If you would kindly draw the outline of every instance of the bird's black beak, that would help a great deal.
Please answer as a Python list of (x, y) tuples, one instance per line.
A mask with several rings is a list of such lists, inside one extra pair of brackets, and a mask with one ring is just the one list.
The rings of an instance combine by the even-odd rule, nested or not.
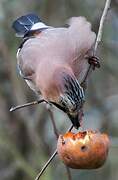
[(54, 102), (51, 102), (51, 103), (64, 112), (68, 114), (68, 116), (72, 123), (75, 128), (78, 129), (80, 126), (80, 121), (81, 121), (79, 117), (79, 113), (78, 112), (71, 114), (67, 111), (66, 107), (63, 106), (63, 107), (58, 104)]
[(69, 118), (71, 121), (74, 127), (77, 129), (80, 127), (80, 120), (78, 114), (74, 115), (72, 115), (68, 114)]

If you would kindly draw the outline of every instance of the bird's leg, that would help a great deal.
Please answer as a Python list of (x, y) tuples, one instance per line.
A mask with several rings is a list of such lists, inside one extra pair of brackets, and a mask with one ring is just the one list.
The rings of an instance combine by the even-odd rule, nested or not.
[(99, 58), (95, 56), (85, 56), (85, 57), (88, 61), (88, 62), (90, 65), (88, 69), (82, 82), (81, 83), (82, 88), (83, 86), (84, 92), (87, 88), (87, 80), (89, 75), (91, 71), (91, 69), (95, 70), (96, 66), (98, 68), (100, 68), (100, 65)]
[(88, 62), (89, 64), (93, 66), (93, 71), (96, 67), (99, 68), (100, 68), (100, 65), (99, 58), (95, 56), (89, 56), (88, 58), (87, 56)]

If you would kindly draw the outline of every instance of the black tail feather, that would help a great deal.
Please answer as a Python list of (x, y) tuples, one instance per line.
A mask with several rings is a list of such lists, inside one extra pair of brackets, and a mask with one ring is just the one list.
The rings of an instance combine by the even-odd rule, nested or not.
[(16, 32), (17, 36), (25, 37), (23, 36), (26, 34), (27, 34), (35, 23), (41, 22), (41, 20), (37, 15), (33, 14), (29, 14), (22, 16), (17, 19), (13, 22), (12, 27)]

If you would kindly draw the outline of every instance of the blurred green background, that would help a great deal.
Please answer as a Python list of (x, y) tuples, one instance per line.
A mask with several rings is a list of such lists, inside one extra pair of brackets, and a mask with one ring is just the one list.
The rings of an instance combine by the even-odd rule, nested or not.
[[(13, 20), (22, 15), (30, 12), (34, 12), (41, 16), (45, 23), (54, 26), (60, 26), (65, 24), (67, 19), (72, 16), (85, 16), (92, 24), (94, 32), (97, 32), (101, 15), (103, 10), (105, 1), (95, 0), (16, 0), (0, 0), (0, 180), (33, 180), (41, 168), (53, 152), (56, 147), (56, 140), (49, 115), (44, 104), (22, 109), (12, 113), (8, 112), (12, 105), (16, 105), (28, 102), (37, 99), (33, 92), (29, 89), (25, 83), (18, 74), (16, 68), (16, 55), (17, 49), (20, 43), (19, 39), (15, 37), (14, 33), (11, 27)], [(93, 73), (89, 82), (85, 107), (85, 115), (82, 129), (98, 129), (109, 134), (111, 141), (109, 156), (104, 166), (97, 170), (71, 170), (73, 180), (101, 180), (105, 179), (110, 180), (118, 180), (118, 0), (112, 0), (112, 4), (105, 23), (102, 41), (97, 52), (101, 60), (101, 68)], [(44, 180), (67, 180), (66, 170), (61, 161), (56, 157), (51, 164), (41, 179)], [(70, 125), (70, 122), (65, 114), (53, 107), (54, 116), (56, 124), (60, 133), (62, 133), (66, 131)]]

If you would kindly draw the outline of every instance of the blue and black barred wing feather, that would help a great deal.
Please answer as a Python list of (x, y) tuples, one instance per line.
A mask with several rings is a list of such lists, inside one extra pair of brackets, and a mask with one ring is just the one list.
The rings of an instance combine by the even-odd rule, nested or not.
[(12, 27), (16, 32), (16, 35), (21, 37), (25, 37), (23, 36), (26, 35), (30, 30), (34, 24), (40, 22), (41, 20), (40, 19), (37, 15), (33, 14), (29, 14), (22, 16), (17, 19), (13, 22)]
[(75, 109), (78, 108), (78, 110), (81, 109), (82, 106), (85, 101), (85, 95), (83, 89), (80, 85), (78, 80), (77, 79), (73, 79), (73, 78), (69, 76), (70, 77), (66, 77), (65, 79), (66, 83), (65, 82), (66, 92), (65, 90), (66, 95), (70, 101), (73, 105), (73, 108), (75, 105)]

